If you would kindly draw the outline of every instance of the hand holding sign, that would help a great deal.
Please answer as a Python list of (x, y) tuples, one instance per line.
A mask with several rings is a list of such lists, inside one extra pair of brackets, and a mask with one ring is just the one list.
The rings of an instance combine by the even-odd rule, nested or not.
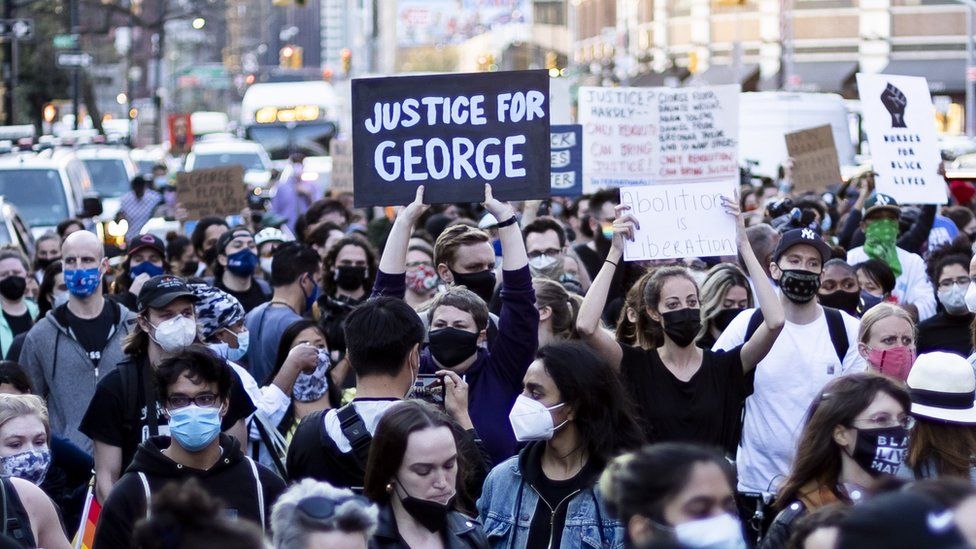
[(423, 202), (425, 186), (421, 185), (417, 189), (414, 201), (407, 205), (401, 208), (397, 214), (397, 220), (401, 219), (413, 227), (419, 218), (431, 207)]
[(500, 223), (509, 220), (514, 214), (514, 209), (510, 204), (502, 202), (494, 198), (492, 192), (492, 188), (490, 184), (485, 184), (485, 197), (483, 205), (496, 219)]

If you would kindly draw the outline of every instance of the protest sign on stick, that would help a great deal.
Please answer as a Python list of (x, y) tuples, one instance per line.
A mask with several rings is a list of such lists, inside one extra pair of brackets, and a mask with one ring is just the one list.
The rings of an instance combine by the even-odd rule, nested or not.
[(413, 200), (417, 186), (425, 184), (425, 203), (474, 202), (483, 200), (485, 183), (491, 184), (494, 196), (501, 200), (543, 199), (550, 195), (550, 158), (549, 75), (544, 71), (505, 72), (357, 79), (352, 82), (354, 200), (356, 207), (406, 204)]
[(661, 184), (620, 188), (621, 204), (630, 207), (629, 213), (637, 219), (641, 228), (635, 232), (635, 241), (625, 241), (624, 259), (628, 261), (674, 259), (693, 257), (732, 256), (737, 254), (735, 218), (725, 212), (722, 202), (722, 196), (732, 197), (739, 181), (727, 180), (686, 184)]
[(787, 134), (785, 137), (788, 154), (793, 159), (792, 174), (792, 189), (794, 193), (801, 193), (809, 191), (824, 191), (828, 185), (841, 183), (841, 175), (838, 156), (830, 124)]
[(552, 125), (550, 134), (551, 166), (551, 190), (552, 196), (564, 196), (573, 197), (582, 195), (582, 145), (581, 126), (577, 124), (570, 125)]
[(226, 166), (215, 168), (194, 170), (190, 172), (181, 172), (177, 174), (177, 201), (187, 212), (187, 220), (198, 220), (206, 216), (223, 216), (239, 214), (247, 205), (247, 188), (244, 182), (244, 170), (242, 166)]
[(696, 88), (613, 88), (581, 87), (579, 93), (579, 119), (583, 127), (584, 141), (583, 146), (584, 192), (591, 192), (601, 187), (615, 187), (679, 181), (705, 181), (738, 176), (738, 85)]
[(352, 145), (348, 139), (335, 138), (330, 141), (330, 156), (332, 160), (329, 188), (333, 196), (343, 193), (348, 193), (353, 192), (354, 187)]
[(873, 170), (879, 175), (875, 178), (877, 191), (891, 196), (903, 204), (945, 204), (947, 200), (945, 179), (939, 174), (941, 158), (935, 124), (935, 113), (926, 79), (919, 77), (857, 73), (857, 80), (865, 128), (871, 149)]

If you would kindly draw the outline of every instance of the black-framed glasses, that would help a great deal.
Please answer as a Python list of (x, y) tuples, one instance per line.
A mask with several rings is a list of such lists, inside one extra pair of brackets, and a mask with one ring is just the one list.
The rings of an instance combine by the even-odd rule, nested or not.
[(362, 508), (368, 508), (372, 503), (366, 498), (362, 496), (352, 495), (336, 498), (330, 498), (322, 496), (313, 496), (302, 499), (297, 505), (297, 510), (307, 518), (316, 521), (326, 521), (332, 518), (335, 514), (336, 509), (347, 502), (353, 502), (358, 506)]
[(526, 255), (531, 259), (543, 256), (544, 255), (548, 257), (554, 257), (560, 254), (562, 250), (552, 248), (544, 250), (538, 251), (532, 251)]
[(944, 279), (939, 282), (939, 287), (945, 289), (946, 289), (954, 285), (967, 286), (971, 283), (971, 279), (968, 277), (959, 277), (954, 279), (950, 278)]
[(167, 405), (169, 409), (179, 409), (194, 404), (200, 407), (213, 407), (217, 404), (219, 397), (213, 393), (203, 393), (192, 397), (181, 395), (174, 395), (167, 398)]

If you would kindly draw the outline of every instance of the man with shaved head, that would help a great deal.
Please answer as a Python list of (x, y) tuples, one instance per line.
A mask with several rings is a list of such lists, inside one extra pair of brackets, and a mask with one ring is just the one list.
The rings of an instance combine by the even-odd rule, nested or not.
[(31, 329), (25, 340), (19, 360), (31, 380), (36, 393), (47, 400), (52, 433), (66, 437), (88, 453), (92, 452), (92, 441), (77, 430), (94, 392), (97, 382), (124, 360), (122, 341), (129, 332), (135, 317), (127, 308), (103, 297), (103, 277), (108, 267), (102, 244), (93, 232), (77, 230), (66, 237), (61, 250), (65, 283), (69, 292), (68, 302), (53, 309)]

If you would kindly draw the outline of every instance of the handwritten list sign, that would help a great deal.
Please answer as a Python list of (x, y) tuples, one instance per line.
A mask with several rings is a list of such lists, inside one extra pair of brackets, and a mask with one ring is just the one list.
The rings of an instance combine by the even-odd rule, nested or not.
[(590, 192), (601, 187), (618, 187), (677, 181), (705, 181), (738, 176), (738, 106), (739, 86), (732, 85), (695, 88), (615, 88), (581, 87), (579, 93), (579, 120), (583, 126), (584, 140), (583, 146), (584, 192)]
[(335, 138), (330, 141), (330, 155), (332, 159), (332, 164), (329, 189), (333, 197), (343, 193), (349, 193), (353, 192), (353, 168), (352, 145), (348, 139)]
[(838, 156), (830, 124), (804, 130), (784, 135), (789, 156), (793, 159), (792, 176), (793, 192), (800, 193), (811, 191), (823, 191), (828, 185), (842, 182)]
[(177, 174), (177, 201), (187, 212), (187, 219), (198, 220), (206, 216), (222, 216), (238, 214), (246, 207), (248, 191), (244, 182), (244, 169), (240, 166), (228, 166), (215, 168), (194, 170), (190, 172), (181, 172)]
[(628, 261), (675, 259), (693, 257), (732, 256), (737, 254), (735, 219), (726, 213), (722, 205), (722, 196), (732, 197), (738, 185), (737, 178), (711, 182), (648, 185), (620, 188), (621, 204), (628, 206), (641, 227), (636, 232), (634, 241), (625, 241), (624, 259)]
[(870, 144), (877, 191), (891, 196), (902, 204), (945, 204), (947, 200), (945, 179), (939, 175), (941, 159), (935, 125), (934, 109), (926, 79), (919, 77), (857, 73), (857, 81), (864, 121), (864, 127)]
[(568, 125), (552, 125), (550, 132), (550, 153), (551, 159), (550, 182), (552, 196), (578, 196), (582, 194), (582, 134), (581, 126), (576, 124)]

